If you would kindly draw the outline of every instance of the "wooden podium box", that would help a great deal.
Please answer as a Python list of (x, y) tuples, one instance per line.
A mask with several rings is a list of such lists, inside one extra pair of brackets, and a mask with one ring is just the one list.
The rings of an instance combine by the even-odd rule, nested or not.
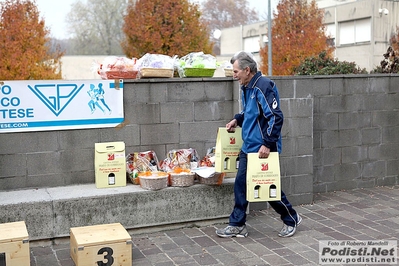
[(115, 223), (113, 224), (108, 224), (80, 227), (70, 228), (70, 254), (76, 266), (97, 265), (108, 265), (123, 266), (132, 265), (132, 241), (130, 235), (120, 223)]
[(27, 230), (26, 225), (24, 221), (17, 221), (19, 222), (4, 223), (0, 225), (0, 266), (30, 266), (30, 259), (29, 236)]

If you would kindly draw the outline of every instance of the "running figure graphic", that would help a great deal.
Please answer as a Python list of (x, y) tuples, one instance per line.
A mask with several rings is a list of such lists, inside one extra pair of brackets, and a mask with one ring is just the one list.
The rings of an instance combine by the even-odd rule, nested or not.
[(96, 90), (97, 94), (97, 99), (100, 100), (103, 105), (108, 109), (109, 113), (110, 114), (111, 114), (111, 110), (106, 103), (104, 97), (105, 92), (103, 88), (103, 84), (101, 83), (99, 83), (98, 88), (98, 90)]
[(88, 91), (87, 92), (91, 99), (88, 104), (91, 110), (92, 115), (95, 111), (96, 109), (96, 105), (104, 114), (105, 112), (103, 108), (102, 108), (98, 102), (97, 93), (98, 90), (95, 89), (95, 85), (94, 84), (90, 84), (90, 90)]

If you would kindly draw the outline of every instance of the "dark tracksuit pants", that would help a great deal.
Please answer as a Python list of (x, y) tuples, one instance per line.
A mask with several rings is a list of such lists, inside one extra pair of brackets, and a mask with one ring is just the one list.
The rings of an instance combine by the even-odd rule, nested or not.
[[(234, 188), (235, 205), (229, 219), (229, 225), (236, 226), (243, 226), (246, 222), (246, 213), (248, 202), (246, 199), (246, 182), (247, 160), (247, 154), (240, 152), (239, 157), (239, 169), (238, 169), (235, 181)], [(286, 197), (283, 191), (281, 191), (281, 201), (269, 201), (270, 206), (279, 214), (284, 224), (291, 226), (295, 226), (297, 221), (297, 216), (296, 212)]]

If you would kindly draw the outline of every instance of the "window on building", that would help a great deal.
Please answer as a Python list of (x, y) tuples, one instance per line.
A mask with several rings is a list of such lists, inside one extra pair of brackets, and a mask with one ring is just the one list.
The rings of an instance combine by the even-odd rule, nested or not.
[(255, 52), (259, 52), (260, 50), (260, 37), (258, 36), (254, 36), (256, 37), (252, 37), (244, 38), (244, 50), (247, 51), (254, 53)]
[(340, 22), (339, 25), (339, 45), (353, 44), (358, 43), (367, 42), (371, 41), (371, 17), (366, 19), (355, 20), (344, 22)]
[(326, 36), (328, 36), (328, 41), (327, 41), (330, 46), (335, 46), (336, 32), (336, 28), (335, 24), (326, 24)]

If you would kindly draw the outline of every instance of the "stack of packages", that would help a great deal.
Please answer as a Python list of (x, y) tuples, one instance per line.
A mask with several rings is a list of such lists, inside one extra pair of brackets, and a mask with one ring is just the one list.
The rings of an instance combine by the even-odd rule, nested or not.
[(130, 179), (133, 184), (140, 184), (140, 186), (146, 189), (153, 190), (158, 190), (167, 187), (168, 183), (168, 174), (159, 170), (159, 162), (155, 152), (153, 151), (147, 151), (145, 152), (137, 152), (132, 154), (128, 154), (126, 159), (127, 165), (127, 173)]
[(152, 78), (156, 77), (163, 78), (172, 78), (174, 73), (174, 68), (176, 57), (171, 57), (166, 55), (158, 54), (153, 54), (147, 53), (141, 58), (137, 61), (139, 72), (139, 78)]
[(204, 52), (194, 52), (180, 58), (177, 65), (178, 71), (180, 77), (213, 77), (215, 71), (217, 66), (216, 59), (213, 55), (207, 54), (202, 53)]
[(173, 150), (169, 151), (165, 159), (161, 162), (160, 167), (165, 172), (169, 173), (170, 181), (171, 186), (185, 187), (193, 185), (195, 181), (195, 174), (191, 169), (197, 168), (199, 159), (198, 160), (198, 155), (195, 149), (190, 148), (188, 149), (183, 149)]
[(224, 174), (220, 173), (215, 173), (214, 160), (214, 148), (209, 149), (206, 156), (205, 155), (201, 161), (196, 150), (191, 148), (186, 149), (175, 149), (168, 152), (164, 160), (159, 161), (154, 151), (136, 152), (132, 154), (128, 154), (126, 158), (127, 168), (126, 166), (128, 177), (132, 183), (140, 186), (145, 189), (152, 190), (159, 190), (168, 186), (179, 187), (186, 187), (194, 185), (197, 178), (200, 184), (217, 185), (222, 185)]
[(200, 184), (213, 185), (221, 185), (224, 179), (225, 175), (225, 173), (219, 173), (215, 171), (215, 147), (208, 149), (207, 153), (200, 162), (199, 166), (196, 170), (195, 168), (194, 171)]
[(138, 71), (135, 58), (131, 59), (124, 57), (109, 56), (104, 59), (102, 63), (94, 62), (94, 68), (99, 75), (103, 79), (136, 79), (137, 77)]

